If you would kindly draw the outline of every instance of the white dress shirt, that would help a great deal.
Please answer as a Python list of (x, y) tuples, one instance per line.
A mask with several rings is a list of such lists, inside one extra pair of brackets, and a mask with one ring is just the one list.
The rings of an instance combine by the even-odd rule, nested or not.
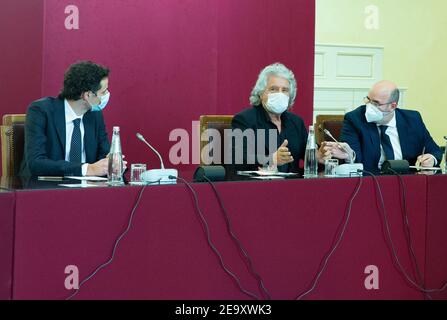
[(81, 162), (83, 163), (82, 168), (82, 174), (84, 177), (87, 173), (88, 164), (85, 163), (86, 159), (84, 143), (84, 134), (85, 132), (83, 122), (83, 115), (78, 117), (66, 99), (64, 103), (65, 109), (66, 135), (65, 161), (70, 161), (70, 157), (71, 141), (74, 128), (74, 123), (72, 122), (76, 119), (81, 119), (80, 123), (81, 139)]

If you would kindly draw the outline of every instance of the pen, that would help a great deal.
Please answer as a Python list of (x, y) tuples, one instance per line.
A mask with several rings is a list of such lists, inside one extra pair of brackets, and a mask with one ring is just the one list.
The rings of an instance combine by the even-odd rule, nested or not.
[[(419, 171), (420, 170), (421, 164), (421, 160), (417, 160), (416, 163), (416, 167)], [(419, 159), (422, 159), (424, 157), (425, 153), (425, 145), (423, 148), (422, 154)]]

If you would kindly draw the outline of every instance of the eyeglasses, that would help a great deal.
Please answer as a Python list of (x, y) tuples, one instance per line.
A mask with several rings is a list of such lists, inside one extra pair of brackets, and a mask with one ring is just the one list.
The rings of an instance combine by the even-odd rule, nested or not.
[(379, 108), (377, 107), (388, 105), (394, 102), (390, 102), (382, 104), (381, 104), (377, 101), (371, 100), (367, 95), (364, 99), (365, 104), (371, 104), (376, 107)]

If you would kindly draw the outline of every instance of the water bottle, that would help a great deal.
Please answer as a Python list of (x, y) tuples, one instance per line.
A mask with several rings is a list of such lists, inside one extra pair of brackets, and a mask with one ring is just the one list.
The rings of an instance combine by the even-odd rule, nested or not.
[(108, 157), (109, 162), (108, 163), (108, 181), (110, 185), (124, 185), (123, 174), (123, 162), (121, 145), (120, 140), (120, 127), (113, 127), (113, 134), (112, 138), (111, 147)]
[(310, 125), (309, 130), (309, 131), (305, 154), (304, 163), (304, 177), (307, 178), (313, 178), (318, 177), (318, 168), (317, 149), (315, 137), (314, 127)]
[(447, 136), (444, 136), (444, 138), (446, 141), (446, 146), (444, 154), (444, 161), (441, 168), (442, 168), (442, 172), (443, 174), (447, 174)]

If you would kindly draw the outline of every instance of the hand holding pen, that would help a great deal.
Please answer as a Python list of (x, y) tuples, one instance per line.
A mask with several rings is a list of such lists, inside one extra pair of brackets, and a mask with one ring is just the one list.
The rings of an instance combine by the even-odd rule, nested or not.
[(424, 167), (434, 167), (435, 165), (435, 160), (434, 156), (430, 154), (426, 154), (425, 151), (426, 149), (424, 145), (424, 147), (421, 155), (417, 158), (416, 165), (417, 168)]

